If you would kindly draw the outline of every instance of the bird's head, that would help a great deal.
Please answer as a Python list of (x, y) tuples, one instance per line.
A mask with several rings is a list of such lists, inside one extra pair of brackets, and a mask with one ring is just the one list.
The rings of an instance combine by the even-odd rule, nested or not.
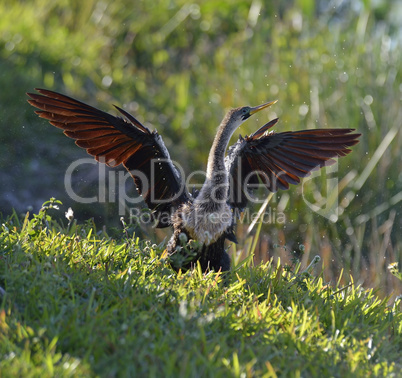
[(276, 103), (278, 101), (276, 100), (263, 104), (255, 107), (251, 107), (247, 106), (236, 109), (236, 110), (243, 121), (250, 117), (252, 115)]
[(228, 112), (225, 118), (225, 124), (231, 126), (230, 128), (234, 131), (238, 127), (247, 119), (254, 114), (276, 103), (278, 101), (276, 100), (254, 107), (246, 106), (233, 109)]

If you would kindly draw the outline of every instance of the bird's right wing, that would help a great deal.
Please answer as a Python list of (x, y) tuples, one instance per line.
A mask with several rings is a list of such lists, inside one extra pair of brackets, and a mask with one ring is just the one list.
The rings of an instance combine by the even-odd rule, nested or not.
[(188, 198), (184, 183), (181, 176), (171, 160), (169, 154), (161, 137), (156, 131), (152, 132), (127, 112), (116, 107), (126, 119), (114, 116), (59, 93), (43, 89), (36, 89), (40, 94), (27, 93), (31, 99), (27, 101), (33, 106), (40, 109), (37, 113), (41, 118), (45, 118), (54, 126), (63, 130), (65, 135), (74, 139), (76, 144), (84, 149), (97, 160), (113, 167), (123, 164), (133, 177), (138, 191), (158, 221), (157, 227), (166, 227), (170, 225), (170, 215), (174, 208)]
[(230, 198), (229, 202), (233, 208), (244, 208), (247, 204), (249, 196), (249, 188), (262, 182), (269, 191), (275, 192), (279, 189), (285, 190), (289, 188), (289, 184), (298, 184), (301, 178), (308, 176), (313, 169), (335, 162), (330, 158), (344, 156), (351, 152), (350, 147), (358, 143), (359, 134), (352, 133), (355, 129), (317, 129), (289, 132), (276, 133), (267, 131), (278, 122), (277, 118), (262, 127), (252, 135), (244, 138), (240, 136), (238, 141), (230, 148), (225, 162), (226, 168), (230, 174)]

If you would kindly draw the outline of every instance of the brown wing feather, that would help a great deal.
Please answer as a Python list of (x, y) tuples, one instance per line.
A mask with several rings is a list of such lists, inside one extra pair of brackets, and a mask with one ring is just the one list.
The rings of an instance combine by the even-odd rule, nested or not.
[[(269, 129), (276, 124), (277, 118), (262, 127), (249, 137), (240, 137), (237, 143), (229, 149), (227, 160), (227, 167), (230, 171), (232, 188), (230, 202), (233, 207), (243, 208), (247, 203), (247, 178), (253, 171), (269, 190), (274, 192), (280, 189), (288, 189), (290, 184), (298, 184), (301, 178), (308, 176), (311, 171), (335, 162), (332, 158), (344, 156), (351, 152), (350, 147), (358, 143), (359, 134), (353, 133), (354, 129), (321, 129), (267, 134)], [(257, 183), (254, 177), (251, 184)]]
[[(84, 149), (98, 161), (105, 163), (110, 166), (116, 166), (122, 163), (133, 177), (138, 191), (143, 197), (149, 208), (157, 212), (170, 212), (173, 206), (187, 198), (187, 194), (184, 189), (184, 185), (178, 172), (171, 162), (169, 155), (160, 137), (156, 132), (152, 132), (126, 111), (116, 107), (128, 120), (111, 115), (67, 96), (52, 91), (41, 89), (36, 90), (41, 94), (27, 93), (30, 98), (29, 103), (40, 110), (36, 111), (39, 117), (46, 119), (54, 126), (63, 130), (65, 135), (74, 139), (76, 144)], [(153, 166), (158, 159), (162, 159), (163, 163), (154, 178), (150, 176), (154, 173)], [(143, 192), (144, 184), (139, 176), (146, 176), (148, 190)], [(160, 222), (158, 226), (163, 227), (169, 226), (169, 222)], [(158, 218), (161, 214), (155, 214)]]

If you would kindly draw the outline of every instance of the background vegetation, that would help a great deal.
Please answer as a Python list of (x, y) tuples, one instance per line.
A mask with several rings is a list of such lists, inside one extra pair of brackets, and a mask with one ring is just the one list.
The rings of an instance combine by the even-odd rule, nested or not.
[[(270, 111), (243, 125), (241, 134), (248, 134), (276, 115), (281, 118), (276, 130), (293, 130), (318, 127), (354, 127), (362, 134), (361, 141), (349, 156), (340, 160), (338, 174), (340, 185), (338, 217), (336, 224), (313, 212), (303, 199), (300, 187), (276, 194), (271, 202), (272, 210), (285, 212), (286, 224), (263, 225), (255, 250), (257, 261), (279, 255), (285, 262), (304, 245), (303, 265), (318, 253), (323, 258), (325, 280), (335, 282), (342, 268), (366, 286), (380, 288), (383, 294), (400, 290), (399, 281), (385, 272), (388, 263), (401, 260), (401, 207), (402, 191), (401, 158), (401, 97), (402, 93), (401, 7), (398, 1), (323, 1), (301, 0), (266, 3), (259, 1), (227, 1), (206, 0), (191, 4), (184, 0), (136, 1), (57, 1), (35, 0), (25, 1), (3, 0), (0, 5), (0, 142), (0, 206), (4, 215), (11, 214), (12, 207), (24, 214), (31, 206), (36, 212), (45, 200), (53, 196), (62, 200), (66, 208), (72, 206), (79, 221), (93, 216), (97, 225), (116, 225), (118, 221), (116, 203), (83, 206), (73, 202), (65, 194), (63, 178), (69, 163), (87, 155), (57, 130), (35, 116), (24, 94), (38, 86), (64, 92), (113, 113), (111, 103), (121, 105), (162, 134), (173, 158), (183, 164), (187, 171), (204, 168), (207, 154), (217, 125), (228, 107), (259, 103), (274, 99), (280, 100)], [(97, 194), (98, 170), (93, 165), (76, 171), (74, 187), (79, 194), (89, 196)], [(325, 175), (305, 183), (304, 190), (310, 202), (320, 202), (325, 196)], [(245, 254), (251, 242), (246, 226), (238, 230), (241, 252)], [(166, 234), (160, 232), (155, 240), (154, 231), (136, 228), (137, 234), (159, 243)]]

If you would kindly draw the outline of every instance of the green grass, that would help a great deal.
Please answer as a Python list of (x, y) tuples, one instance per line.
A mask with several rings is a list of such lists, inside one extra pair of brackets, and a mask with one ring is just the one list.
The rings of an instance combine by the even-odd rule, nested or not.
[(73, 221), (64, 226), (57, 211), (50, 216), (58, 201), (50, 200), (38, 214), (20, 219), (16, 214), (3, 222), (0, 233), (0, 367), (1, 377), (16, 376), (40, 377), (59, 376), (211, 376), (215, 377), (266, 376), (333, 376), (338, 377), (398, 376), (402, 368), (402, 315), (400, 299), (390, 302), (388, 298), (380, 299), (373, 290), (366, 290), (354, 283), (351, 276), (346, 286), (341, 286), (339, 282), (325, 283), (322, 275), (311, 275), (311, 269), (303, 271), (298, 262), (291, 266), (282, 266), (279, 261), (253, 266), (251, 258), (237, 265), (225, 276), (219, 273), (203, 273), (198, 269), (177, 275), (164, 258), (163, 247), (139, 239), (128, 229), (110, 231), (112, 238), (103, 230), (97, 231), (92, 222), (80, 225)]

